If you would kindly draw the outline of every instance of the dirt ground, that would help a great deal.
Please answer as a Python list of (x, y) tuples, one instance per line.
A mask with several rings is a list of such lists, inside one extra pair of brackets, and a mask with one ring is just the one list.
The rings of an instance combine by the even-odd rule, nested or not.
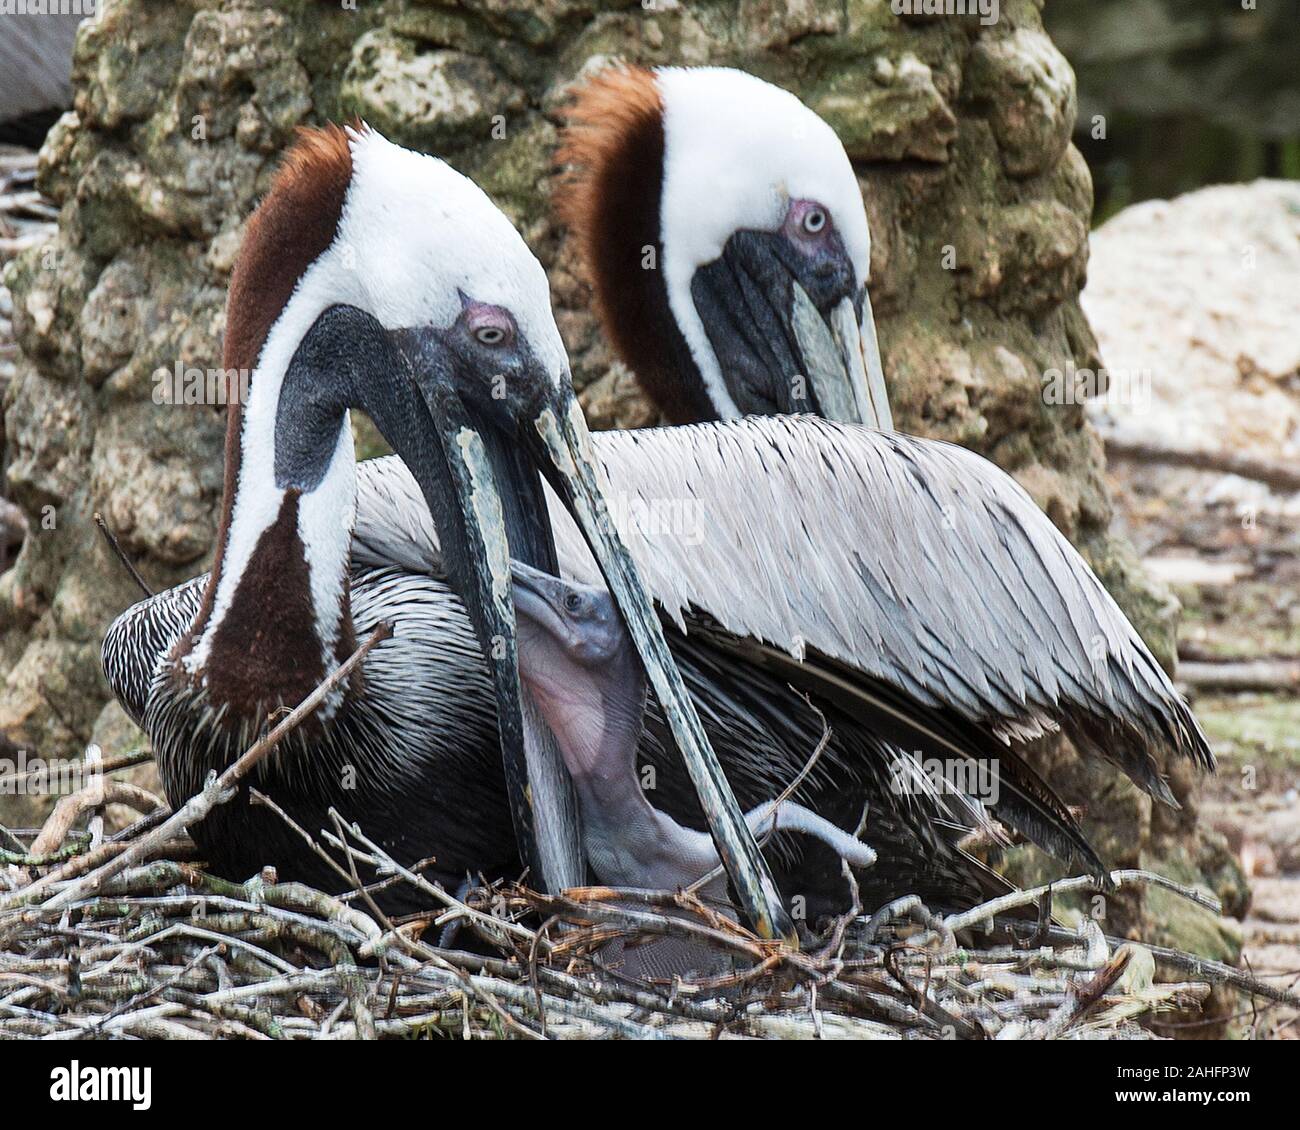
[[(1300, 496), (1231, 474), (1175, 468), (1147, 458), (1110, 459), (1118, 526), (1184, 605), (1178, 657), (1185, 670), (1202, 672), (1186, 689), (1220, 761), (1219, 775), (1205, 783), (1200, 814), (1226, 835), (1251, 882), (1252, 906), (1242, 928), (1249, 967), (1293, 985), (1300, 982), (1300, 681)], [(1094, 234), (1085, 309), (1098, 337), (1104, 361), (1126, 391), (1092, 407), (1098, 425), (1107, 437), (1247, 455), (1300, 470), (1300, 184), (1261, 181), (1249, 186), (1223, 186), (1126, 210)], [(1243, 1032), (1300, 1039), (1300, 1015), (1261, 1008), (1238, 1018)], [(1221, 686), (1249, 664), (1280, 680), (1277, 686), (1229, 694)]]
[[(1243, 664), (1258, 660), (1300, 660), (1300, 528), (1295, 511), (1258, 515), (1254, 529), (1245, 528), (1236, 502), (1222, 496), (1228, 476), (1192, 471), (1172, 471), (1128, 460), (1112, 460), (1108, 473), (1117, 508), (1117, 522), (1141, 550), (1148, 568), (1165, 578), (1184, 608), (1179, 634), (1180, 662)], [(1294, 690), (1227, 693), (1182, 684), (1220, 762), (1217, 775), (1204, 781), (1199, 816), (1223, 833), (1239, 858), (1251, 888), (1251, 910), (1241, 925), (1244, 940), (1243, 965), (1293, 987), (1300, 983), (1300, 695)], [(1300, 1040), (1300, 1012), (1261, 1008), (1238, 1017), (1241, 1034)]]
[[(1253, 485), (1205, 472), (1163, 470), (1131, 461), (1112, 461), (1110, 475), (1121, 522), (1154, 572), (1165, 577), (1183, 606), (1179, 650), (1181, 663), (1223, 664), (1225, 670), (1254, 661), (1300, 660), (1300, 528), (1294, 509), (1298, 500), (1264, 499), (1252, 518), (1242, 512), (1233, 488), (1253, 493)], [(1300, 698), (1295, 689), (1233, 693), (1184, 685), (1219, 760), (1219, 774), (1204, 783), (1200, 817), (1225, 834), (1250, 881), (1253, 903), (1243, 926), (1244, 960), (1255, 971), (1300, 984)], [(1277, 1010), (1258, 1018), (1259, 1032), (1300, 1039), (1298, 1014)]]

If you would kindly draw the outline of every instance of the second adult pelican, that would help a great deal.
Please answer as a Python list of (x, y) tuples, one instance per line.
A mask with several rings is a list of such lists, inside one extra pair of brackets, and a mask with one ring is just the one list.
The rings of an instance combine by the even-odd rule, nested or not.
[[(972, 759), (997, 770), (999, 816), (1045, 847), (1100, 872), (1102, 865), (1051, 788), (1025, 761), (1023, 746), (1049, 732), (1064, 730), (1084, 756), (1109, 760), (1155, 797), (1174, 804), (1159, 763), (1167, 754), (1214, 767), (1207, 740), (1170, 680), (1082, 558), (1013, 479), (987, 460), (958, 446), (851, 424), (889, 422), (867, 293), (871, 244), (855, 176), (832, 130), (790, 94), (734, 70), (632, 69), (597, 75), (577, 98), (561, 153), (573, 170), (561, 189), (561, 210), (575, 229), (609, 336), (667, 416), (692, 426), (597, 434), (593, 438), (628, 545), (661, 612), (737, 673), (761, 668), (843, 709), (892, 744), (945, 768)], [(357, 560), (366, 561), (372, 543), (417, 561), (437, 554), (436, 538), (399, 463), (376, 459), (359, 479)], [(569, 519), (551, 500), (559, 561), (567, 577), (590, 585), (601, 582)], [(734, 417), (810, 406), (845, 423), (805, 417)], [(690, 530), (663, 530), (665, 512), (691, 514)]]

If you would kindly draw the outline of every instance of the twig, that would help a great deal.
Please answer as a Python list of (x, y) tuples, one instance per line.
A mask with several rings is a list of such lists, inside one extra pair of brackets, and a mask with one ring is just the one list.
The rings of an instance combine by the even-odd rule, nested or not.
[[(1282, 1004), (1300, 1008), (1300, 992), (1290, 991), (1270, 984), (1243, 971), (1210, 959), (1160, 946), (1143, 943), (1148, 950), (1159, 960), (1195, 977), (1213, 983), (1228, 984), (1245, 992)], [(1114, 944), (1118, 940), (1108, 939)]]
[[(457, 978), (466, 991), (477, 998), (509, 1027), (528, 1039), (545, 1039), (544, 1033), (537, 1033), (521, 1023), (501, 1006), (492, 992), (486, 989), (467, 973), (458, 969), (435, 951), (395, 930), (392, 924), (361, 885), (351, 861), (349, 865), (353, 880), (370, 906), (372, 912), (389, 933), (397, 939), (398, 943), (414, 955), (422, 957), (444, 971)], [(331, 808), (329, 813), (341, 838), (343, 838), (344, 824), (335, 809)]]
[(1083, 985), (1079, 986), (1069, 996), (1066, 1001), (1038, 1031), (1034, 1033), (1035, 1038), (1046, 1040), (1058, 1038), (1096, 1006), (1126, 970), (1134, 952), (1131, 947), (1123, 947)]
[(508, 933), (525, 940), (531, 940), (532, 932), (516, 924), (478, 911), (410, 869), (398, 863), (377, 844), (372, 841), (357, 827), (349, 826), (349, 833), (378, 859), (391, 868), (417, 889), (427, 894), (479, 924), (485, 926), (492, 932)]
[(143, 859), (154, 846), (185, 831), (203, 819), (212, 809), (234, 797), (239, 781), (321, 705), (332, 689), (349, 676), (375, 645), (392, 636), (391, 624), (381, 623), (360, 647), (270, 732), (259, 740), (218, 776), (210, 778), (200, 793), (191, 798), (160, 825), (93, 872), (53, 896), (46, 904), (52, 907), (66, 907), (95, 892), (103, 882)]
[[(948, 929), (955, 933), (978, 925), (1008, 911), (1037, 903), (1049, 891), (1057, 895), (1078, 890), (1096, 890), (1098, 880), (1087, 875), (1063, 880), (1038, 887), (1006, 894), (970, 910), (950, 916), (944, 920)], [(1154, 873), (1137, 869), (1111, 871), (1109, 878), (1117, 890), (1125, 883), (1144, 883), (1164, 888), (1216, 914), (1221, 913), (1221, 905), (1215, 897)]]
[(147, 599), (154, 595), (139, 573), (134, 564), (125, 553), (115, 535), (99, 512), (94, 512), (93, 520), (106, 540), (110, 548), (138, 586)]
[[(760, 848), (766, 846), (777, 829), (776, 812), (785, 803), (802, 784), (823, 754), (832, 736), (832, 732), (820, 710), (812, 703), (811, 699), (805, 698), (806, 703), (822, 718), (823, 731), (814, 750), (796, 775), (786, 786), (777, 797), (773, 805), (771, 824), (759, 839), (757, 844)], [(695, 894), (724, 874), (724, 867), (720, 864), (684, 889), (686, 894)]]
[(1205, 662), (1180, 660), (1177, 669), (1177, 681), (1202, 691), (1253, 692), (1300, 691), (1300, 661), (1279, 659), (1236, 662)]
[(86, 812), (101, 808), (108, 803), (126, 805), (146, 815), (164, 806), (154, 794), (128, 782), (104, 779), (97, 774), (97, 779), (77, 792), (60, 798), (31, 847), (31, 854), (38, 857), (53, 852), (60, 847), (75, 822)]
[(1135, 440), (1109, 435), (1104, 438), (1108, 458), (1118, 457), (1235, 475), (1263, 483), (1280, 491), (1300, 491), (1300, 466), (1293, 462), (1273, 460), (1237, 451), (1212, 450), (1154, 440)]
[[(153, 760), (152, 752), (145, 750), (139, 750), (103, 760), (96, 768), (96, 772), (106, 774), (137, 766)], [(12, 789), (15, 791), (34, 779), (50, 776), (48, 766), (0, 775), (0, 790)]]

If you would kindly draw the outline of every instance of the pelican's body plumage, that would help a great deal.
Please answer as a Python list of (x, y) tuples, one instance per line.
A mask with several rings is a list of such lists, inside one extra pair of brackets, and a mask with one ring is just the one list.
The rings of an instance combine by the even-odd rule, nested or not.
[[(369, 635), (382, 621), (393, 624), (393, 637), (377, 644), (366, 660), (363, 684), (341, 702), (327, 723), (309, 723), (286, 738), (250, 779), (314, 839), (331, 826), (329, 809), (375, 834), (394, 858), (408, 865), (437, 856), (427, 875), (455, 889), (468, 874), (517, 875), (521, 866), (505, 798), (489, 675), (465, 609), (442, 582), (396, 569), (358, 571), (349, 581), (356, 632)], [(136, 604), (113, 623), (103, 647), (104, 672), (124, 709), (153, 739), (160, 776), (173, 802), (201, 791), (208, 772), (221, 772), (265, 731), (261, 714), (239, 717), (213, 703), (200, 684), (171, 684), (166, 658), (199, 614), (208, 574)], [(266, 864), (279, 865), (286, 875), (332, 891), (339, 888), (339, 878), (280, 816), (242, 796), (216, 809), (191, 835), (220, 874), (248, 878)], [(399, 896), (382, 901), (395, 908), (408, 906)], [(426, 685), (442, 688), (437, 696), (419, 693)]]
[(74, 41), (83, 16), (71, 5), (62, 11), (58, 5), (52, 5), (37, 18), (21, 19), (21, 12), (6, 11), (5, 34), (0, 37), (0, 72), (4, 77), (4, 97), (0, 105), (0, 143), (39, 148), (57, 116), (72, 105), (71, 72)]
[[(594, 445), (625, 516), (623, 533), (659, 606), (689, 633), (670, 638), (742, 805), (760, 804), (793, 777), (817, 740), (817, 729), (784, 683), (800, 686), (841, 709), (827, 761), (830, 778), (873, 783), (871, 842), (895, 866), (939, 853), (925, 886), (955, 902), (985, 889), (977, 869), (958, 859), (947, 836), (923, 828), (954, 816), (932, 797), (896, 797), (891, 787), (904, 749), (934, 757), (1001, 756), (1002, 795), (988, 807), (1054, 852), (1088, 858), (1062, 808), (1020, 762), (1019, 743), (1062, 727), (1084, 752), (1108, 758), (1158, 797), (1168, 794), (1155, 757), (1162, 747), (1210, 763), (1201, 733), (1165, 675), (1087, 566), (1013, 480), (983, 459), (951, 445), (809, 418), (772, 418), (594, 435)], [(487, 679), (459, 600), (428, 572), (440, 559), (437, 534), (412, 476), (395, 456), (359, 465), (354, 587), (358, 624), (363, 610), (399, 624), (398, 638), (378, 647), (367, 695), (392, 694), (384, 715), (420, 720), (402, 735), (374, 735), (411, 765), (429, 764), (430, 797), (417, 805), (399, 774), (394, 797), (433, 815), (447, 797), (476, 798), (475, 819), (492, 811), (494, 737)], [(128, 687), (136, 667), (108, 657), (147, 620), (155, 658), (165, 650), (161, 615), (178, 635), (198, 605), (199, 581), (125, 613), (105, 644), (106, 668), (115, 687)], [(666, 779), (663, 807), (675, 816), (690, 811), (689, 790), (661, 743), (662, 721), (651, 723), (640, 757)], [(562, 574), (585, 583), (600, 583), (594, 563), (561, 506), (552, 503)], [(448, 857), (440, 838), (463, 830), (465, 808), (453, 801), (449, 810), (421, 821), (420, 852)], [(472, 870), (509, 862), (507, 820), (483, 820), (484, 842), (466, 856)], [(181, 738), (159, 760), (182, 794), (201, 783), (203, 773), (178, 774), (193, 745)], [(751, 703), (780, 701), (804, 718), (781, 732), (771, 714), (736, 709), (738, 698)], [(654, 523), (664, 501), (687, 502), (690, 530), (664, 531)], [(861, 529), (891, 530), (890, 537), (853, 539), (843, 516), (857, 514)], [(240, 751), (233, 746), (206, 766), (218, 769)], [(170, 735), (172, 728), (144, 719), (149, 733)], [(823, 859), (819, 875), (833, 886), (833, 871)], [(249, 863), (261, 848), (241, 839)], [(349, 762), (340, 752), (327, 777)], [(407, 640), (405, 657), (387, 660)], [(372, 596), (375, 575), (387, 585)]]
[[(808, 417), (754, 417), (741, 421), (595, 434), (593, 441), (624, 523), (624, 536), (659, 607), (685, 631), (705, 635), (734, 666), (754, 665), (852, 711), (894, 745), (941, 759), (973, 755), (994, 759), (1006, 791), (995, 808), (1043, 846), (1090, 861), (1066, 814), (1021, 762), (1021, 744), (1062, 728), (1085, 754), (1110, 760), (1154, 796), (1173, 801), (1159, 768), (1162, 750), (1213, 767), (1205, 737), (1168, 677), (1086, 563), (1012, 478), (983, 458), (955, 445)], [(384, 554), (411, 562), (437, 560), (436, 532), (420, 511), (418, 492), (401, 462), (387, 457), (360, 466), (356, 558), (363, 563), (382, 542)], [(551, 509), (563, 575), (585, 584), (599, 584), (599, 574), (567, 516), (553, 499)], [(689, 528), (664, 530), (656, 517), (670, 510), (688, 516)]]
[[(361, 636), (384, 620), (394, 625), (394, 638), (379, 643), (366, 660), (364, 693), (347, 700), (328, 726), (301, 730), (259, 768), (251, 785), (272, 798), (309, 835), (331, 828), (329, 808), (357, 824), (405, 865), (436, 858), (425, 874), (453, 890), (468, 876), (516, 877), (522, 869), (505, 799), (490, 679), (463, 604), (441, 579), (404, 566), (362, 567), (352, 576), (353, 614)], [(797, 796), (838, 824), (850, 826), (868, 809), (872, 842), (884, 856), (859, 878), (865, 898), (882, 902), (905, 889), (946, 905), (966, 905), (999, 888), (996, 880), (953, 847), (966, 815), (960, 805), (931, 794), (920, 779), (912, 792), (890, 787), (908, 768), (900, 754), (850, 717), (830, 708), (831, 739)], [(259, 736), (253, 725), (226, 728), (198, 696), (151, 693), (147, 672), (157, 671), (200, 609), (206, 574), (134, 605), (114, 621), (103, 646), (104, 671), (124, 710), (154, 739), (160, 775), (176, 802), (199, 791), (208, 772), (223, 770)], [(677, 637), (673, 651), (742, 806), (749, 810), (779, 794), (800, 772), (823, 736), (823, 718), (780, 678), (756, 669), (727, 674), (707, 642)], [(191, 832), (209, 862), (224, 875), (246, 878), (270, 862), (292, 877), (332, 891), (345, 886), (279, 815), (242, 797), (218, 808)], [(654, 782), (654, 805), (692, 829), (704, 828), (699, 807), (653, 698), (638, 745), (639, 774)], [(811, 913), (830, 913), (846, 895), (837, 857), (821, 844), (783, 835), (774, 842), (778, 879), (804, 896)], [(381, 475), (403, 490), (410, 481), (395, 458), (360, 464), (361, 484)], [(427, 905), (401, 885), (381, 894), (380, 903), (398, 911)], [(413, 552), (420, 540), (400, 543)]]

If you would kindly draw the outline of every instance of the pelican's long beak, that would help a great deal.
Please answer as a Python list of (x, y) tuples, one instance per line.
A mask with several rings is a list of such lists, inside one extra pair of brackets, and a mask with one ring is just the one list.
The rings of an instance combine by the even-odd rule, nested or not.
[(696, 269), (691, 285), (692, 299), (716, 359), (720, 377), (741, 414), (816, 413), (830, 419), (892, 430), (892, 421), (870, 300), (866, 286), (856, 284), (852, 265), (840, 247), (831, 248), (810, 259), (790, 249), (778, 233), (743, 231), (733, 234), (717, 259)]
[(859, 423), (885, 430), (894, 430), (869, 294), (864, 285), (859, 293), (861, 313), (856, 312), (853, 300), (846, 296), (832, 310), (829, 318), (824, 319), (803, 287), (795, 280), (792, 291), (791, 327), (803, 358), (805, 369), (823, 416), (843, 422)]
[(555, 571), (554, 554), (539, 477), (511, 453), (499, 433), (475, 420), (456, 392), (437, 342), (416, 330), (396, 334), (415, 378), (419, 416), (432, 416), (431, 442), (416, 459), (401, 451), (428, 502), (439, 535), (442, 563), (452, 586), (465, 603), (492, 675), (508, 797), (517, 840), (533, 884), (551, 892), (586, 884), (577, 800), (554, 739), (518, 675), (516, 623), (511, 591), (511, 555), (546, 571)]
[(565, 501), (595, 556), (634, 642), (698, 794), (713, 840), (746, 915), (762, 937), (793, 937), (793, 925), (782, 907), (776, 887), (713, 751), (662, 632), (662, 627), (635, 563), (610, 518), (606, 474), (594, 454), (586, 424), (576, 397), (566, 387), (532, 422), (554, 469), (548, 476)]
[(442, 440), (446, 482), (454, 495), (433, 518), (459, 528), (460, 544), (443, 545), (449, 577), (469, 606), (491, 661), (502, 724), (503, 754), (518, 828), (531, 828), (532, 847), (521, 833), (521, 844), (549, 890), (582, 882), (573, 872), (572, 855), (578, 831), (576, 803), (559, 752), (519, 680), (514, 614), (510, 602), (510, 556), (555, 574), (556, 567), (540, 473), (549, 479), (574, 516), (600, 566), (695, 783), (719, 853), (735, 886), (740, 905), (761, 936), (795, 939), (793, 925), (707, 739), (664, 638), (662, 628), (633, 561), (611, 519), (603, 470), (596, 461), (581, 410), (566, 378), (553, 385), (520, 380), (504, 398), (490, 398), (468, 389), (462, 400), (454, 375), (432, 347), (421, 360), (418, 340), (413, 359), (414, 377)]

